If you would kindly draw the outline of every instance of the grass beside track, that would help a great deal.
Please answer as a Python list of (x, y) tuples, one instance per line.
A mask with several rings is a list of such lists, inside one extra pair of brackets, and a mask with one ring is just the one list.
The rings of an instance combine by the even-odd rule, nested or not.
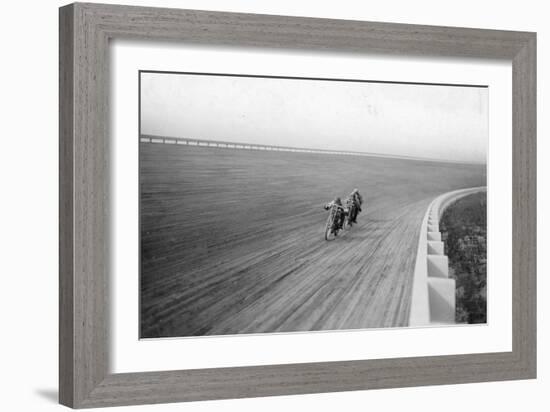
[(487, 206), (486, 192), (481, 192), (464, 197), (448, 208), (443, 215), (440, 224), (447, 255), (449, 259), (450, 274), (456, 281), (456, 322), (461, 323), (487, 323)]

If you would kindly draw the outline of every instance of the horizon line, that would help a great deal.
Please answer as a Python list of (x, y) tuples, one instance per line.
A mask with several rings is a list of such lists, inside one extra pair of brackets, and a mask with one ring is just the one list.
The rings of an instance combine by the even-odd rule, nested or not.
[(366, 152), (343, 150), (322, 149), (298, 147), (273, 145), (217, 140), (201, 139), (140, 133), (139, 139), (139, 143), (174, 144), (204, 147), (213, 147), (225, 149), (248, 150), (278, 151), (300, 153), (325, 154), (370, 157), (392, 158), (407, 160), (435, 162), (436, 163), (446, 163), (476, 165), (482, 166), (487, 164), (487, 162), (481, 162), (421, 157), (393, 154), (389, 154), (373, 152)]

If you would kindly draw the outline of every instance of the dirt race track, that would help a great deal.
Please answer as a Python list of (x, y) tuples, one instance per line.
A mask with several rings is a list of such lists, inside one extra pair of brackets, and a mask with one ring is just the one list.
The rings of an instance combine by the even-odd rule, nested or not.
[[(407, 326), (413, 274), (420, 224), (429, 203), (436, 196), (447, 191), (486, 184), (485, 166), (429, 162), (387, 158), (243, 150), (140, 143), (141, 179), (141, 337), (187, 336), (345, 329)], [(327, 215), (322, 206), (336, 195), (344, 197), (356, 186), (365, 197), (364, 212), (358, 216), (358, 224), (330, 243), (323, 239), (323, 230)]]

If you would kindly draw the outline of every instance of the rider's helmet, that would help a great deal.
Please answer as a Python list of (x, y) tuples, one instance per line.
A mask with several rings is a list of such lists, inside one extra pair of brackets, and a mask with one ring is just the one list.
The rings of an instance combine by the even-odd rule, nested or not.
[(340, 197), (336, 197), (334, 201), (334, 203), (338, 205), (342, 205), (342, 203)]
[(352, 194), (358, 193), (358, 189), (356, 188), (354, 188), (352, 192)]

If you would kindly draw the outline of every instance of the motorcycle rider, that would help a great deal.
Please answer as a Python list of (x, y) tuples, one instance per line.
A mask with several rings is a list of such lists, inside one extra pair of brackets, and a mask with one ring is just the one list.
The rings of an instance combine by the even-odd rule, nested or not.
[(351, 220), (353, 223), (357, 223), (357, 215), (362, 211), (361, 206), (363, 203), (363, 198), (361, 194), (359, 192), (357, 188), (354, 188), (354, 189), (349, 196), (354, 206), (350, 212), (351, 214)]
[(331, 207), (336, 206), (337, 208), (336, 223), (336, 227), (340, 230), (343, 226), (345, 216), (344, 212), (344, 208), (341, 200), (340, 197), (336, 197), (334, 200), (326, 204), (324, 207), (325, 210), (329, 210)]

